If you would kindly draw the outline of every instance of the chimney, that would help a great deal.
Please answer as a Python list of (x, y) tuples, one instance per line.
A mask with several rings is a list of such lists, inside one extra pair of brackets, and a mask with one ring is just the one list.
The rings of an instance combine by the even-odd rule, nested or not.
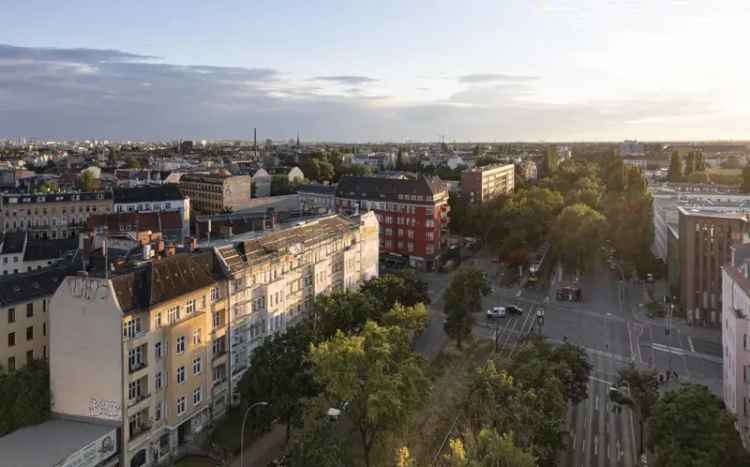
[(175, 246), (173, 242), (170, 242), (168, 246), (166, 248), (166, 252), (165, 256), (169, 257), (175, 255), (176, 250)]

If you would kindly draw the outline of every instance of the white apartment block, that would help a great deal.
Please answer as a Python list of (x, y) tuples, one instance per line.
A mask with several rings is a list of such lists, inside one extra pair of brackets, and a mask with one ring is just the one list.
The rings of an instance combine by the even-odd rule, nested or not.
[(230, 364), (233, 388), (247, 369), (252, 351), (268, 336), (282, 331), (300, 319), (311, 307), (315, 296), (338, 290), (358, 287), (362, 282), (378, 275), (379, 240), (379, 224), (373, 212), (349, 218), (333, 214), (292, 228), (215, 249), (228, 280), (228, 309), (230, 313)]
[(731, 263), (724, 266), (722, 272), (722, 333), (723, 355), (723, 397), (727, 410), (736, 417), (736, 427), (746, 448), (750, 447), (750, 262), (750, 243), (733, 248), (733, 259)]

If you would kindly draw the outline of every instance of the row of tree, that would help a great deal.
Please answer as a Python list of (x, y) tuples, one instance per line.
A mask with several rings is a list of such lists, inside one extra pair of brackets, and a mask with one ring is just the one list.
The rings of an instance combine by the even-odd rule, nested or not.
[(24, 367), (16, 370), (4, 370), (0, 367), (0, 436), (1, 436), (23, 427), (40, 423), (49, 418), (51, 398), (49, 378), (49, 368), (46, 360), (36, 360)]

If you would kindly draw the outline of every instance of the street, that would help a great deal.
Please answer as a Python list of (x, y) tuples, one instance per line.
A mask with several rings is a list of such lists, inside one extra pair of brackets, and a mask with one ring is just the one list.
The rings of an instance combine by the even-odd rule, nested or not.
[[(641, 284), (621, 283), (618, 273), (609, 270), (603, 263), (597, 263), (580, 281), (584, 300), (579, 303), (555, 301), (553, 285), (549, 290), (504, 288), (497, 285), (497, 263), (475, 258), (473, 264), (483, 270), (493, 282), (493, 291), (483, 302), (485, 306), (516, 304), (524, 309), (523, 315), (488, 321), (482, 316), (477, 318), (473, 333), (476, 337), (496, 339), (501, 353), (511, 355), (520, 337), (538, 331), (535, 313), (540, 308), (544, 309), (543, 335), (556, 344), (565, 340), (586, 349), (593, 367), (589, 389), (589, 398), (569, 410), (567, 415), (568, 449), (560, 455), (559, 465), (580, 467), (617, 465), (628, 467), (637, 465), (639, 445), (638, 420), (627, 407), (616, 413), (609, 400), (608, 388), (616, 382), (618, 370), (632, 363), (638, 367), (677, 372), (680, 380), (706, 385), (717, 395), (721, 396), (721, 339), (719, 330), (689, 327), (679, 319), (674, 320), (671, 331), (667, 336), (664, 320), (649, 319), (642, 309), (645, 295)], [(446, 337), (442, 330), (443, 319), (441, 294), (450, 281), (450, 274), (430, 273), (421, 276), (428, 281), (431, 299), (429, 326), (415, 343), (416, 349), (426, 355), (434, 355), (441, 347)]]

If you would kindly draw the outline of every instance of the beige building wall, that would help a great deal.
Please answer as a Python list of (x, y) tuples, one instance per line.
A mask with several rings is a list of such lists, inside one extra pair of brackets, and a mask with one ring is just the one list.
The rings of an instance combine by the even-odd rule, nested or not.
[(123, 359), (122, 315), (109, 281), (104, 279), (71, 276), (64, 279), (50, 302), (49, 330), (50, 378), (52, 395), (52, 412), (61, 414), (118, 421), (122, 419), (123, 395), (123, 380), (122, 369), (119, 363)]
[(18, 369), (25, 366), (32, 359), (48, 358), (48, 303), (49, 297), (41, 297), (30, 301), (17, 303), (0, 309), (0, 366), (6, 369)]

